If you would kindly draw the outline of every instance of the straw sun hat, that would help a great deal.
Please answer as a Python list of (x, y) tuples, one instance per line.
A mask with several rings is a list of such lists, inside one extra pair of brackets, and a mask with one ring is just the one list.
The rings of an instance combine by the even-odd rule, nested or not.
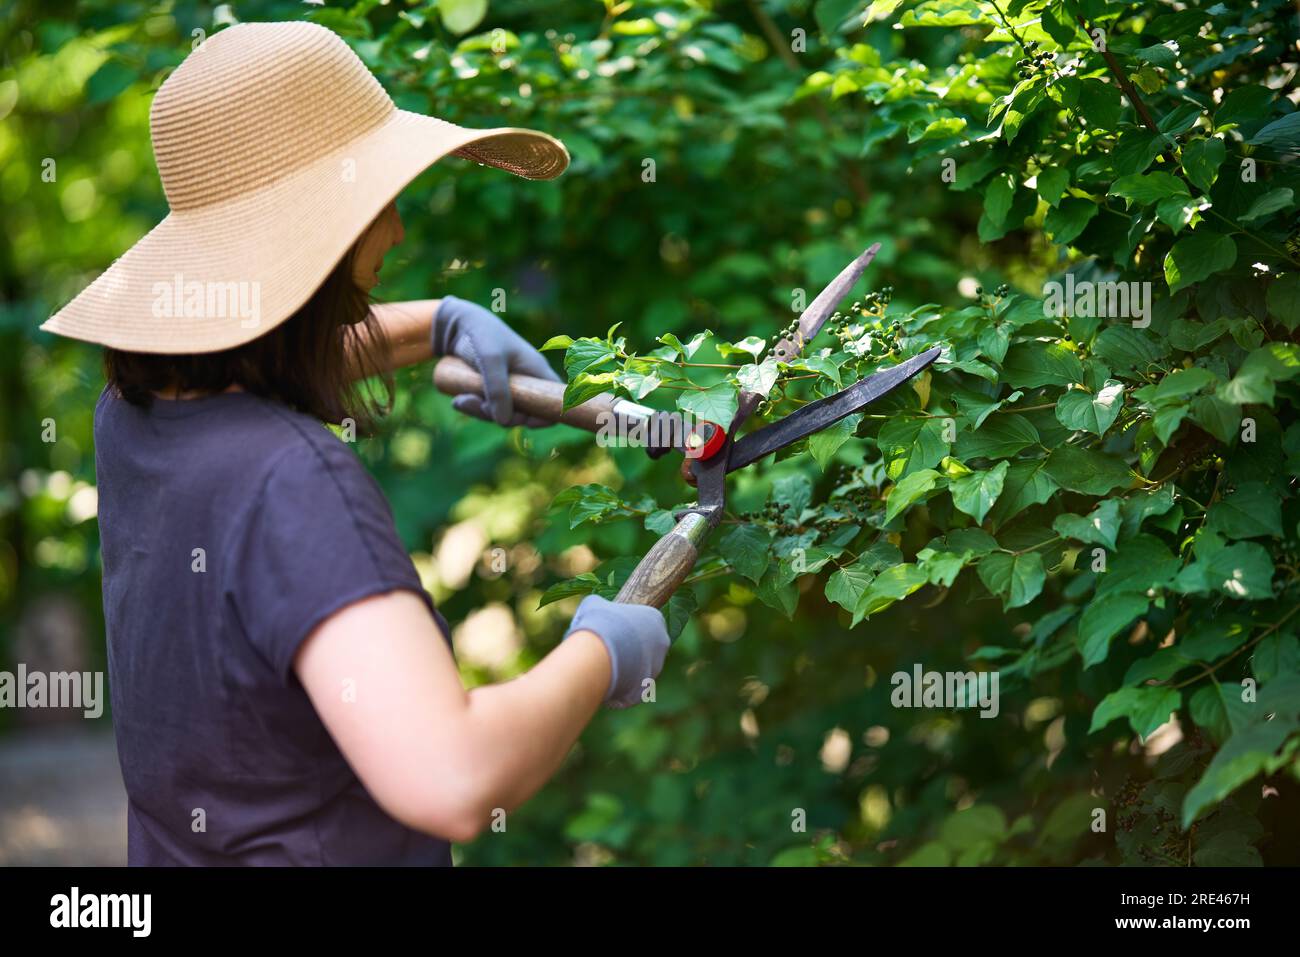
[(197, 47), (160, 87), (151, 105), (150, 136), (170, 213), (94, 282), (40, 327), (49, 332), (125, 350), (155, 353), (211, 352), (235, 347), (260, 336), (291, 316), (313, 293), (371, 221), (419, 173), (449, 153), (540, 181), (561, 175), (570, 159), (563, 144), (546, 134), (515, 128), (467, 129), (436, 118), (400, 110), (345, 42), (325, 27), (305, 22), (240, 24), (221, 31)]

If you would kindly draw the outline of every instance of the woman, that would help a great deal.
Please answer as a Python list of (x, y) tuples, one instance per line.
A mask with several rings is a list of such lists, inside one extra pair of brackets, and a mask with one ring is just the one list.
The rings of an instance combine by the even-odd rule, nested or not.
[(116, 735), (127, 794), (130, 864), (450, 864), (448, 841), (465, 841), (535, 792), (555, 770), (599, 705), (631, 706), (661, 667), (669, 643), (663, 618), (656, 609), (586, 598), (560, 644), (530, 672), (508, 683), (465, 691), (458, 678), (446, 623), (434, 608), (395, 532), (387, 502), (351, 451), (322, 422), (365, 422), (385, 404), (354, 383), (405, 365), (452, 353), (480, 368), (487, 394), (457, 396), (456, 409), (504, 424), (533, 424), (512, 412), (508, 372), (556, 377), (542, 357), (489, 311), (455, 298), (373, 306), (368, 301), (386, 252), (404, 238), (393, 198), (413, 176), (449, 152), (535, 179), (557, 177), (568, 162), (563, 146), (544, 134), (514, 129), (476, 131), (398, 110), (346, 44), (322, 26), (288, 23), (236, 25), (201, 44), (161, 86), (151, 109), (151, 132), (170, 215), (42, 328), (104, 346), (107, 379), (95, 420), (109, 669)]

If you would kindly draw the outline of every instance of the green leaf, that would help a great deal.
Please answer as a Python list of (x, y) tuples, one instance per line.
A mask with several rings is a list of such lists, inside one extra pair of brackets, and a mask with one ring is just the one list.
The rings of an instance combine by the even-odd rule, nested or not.
[(1213, 394), (1194, 398), (1190, 404), (1190, 414), (1193, 421), (1225, 444), (1231, 442), (1236, 435), (1241, 421), (1240, 406), (1224, 401)]
[(1183, 828), (1189, 827), (1208, 806), (1221, 800), (1259, 773), (1270, 773), (1282, 765), (1286, 758), (1278, 754), (1284, 743), (1300, 724), (1296, 717), (1300, 709), (1300, 676), (1287, 675), (1279, 678), (1262, 689), (1253, 710), (1250, 722), (1234, 732), (1214, 756), (1201, 779), (1185, 796), (1182, 809)]
[(991, 844), (995, 846), (1000, 845), (1008, 835), (1006, 818), (1001, 809), (991, 804), (977, 804), (963, 810), (957, 811), (946, 818), (940, 828), (940, 837), (946, 846), (958, 851), (967, 851)]
[(738, 405), (738, 392), (733, 384), (724, 380), (704, 390), (686, 391), (678, 397), (677, 404), (678, 408), (699, 418), (728, 427), (735, 415)]
[(778, 505), (789, 513), (796, 521), (812, 499), (812, 481), (800, 472), (792, 475), (782, 477), (773, 482), (772, 499)]
[(575, 528), (588, 521), (595, 521), (622, 508), (622, 502), (618, 495), (607, 487), (592, 483), (567, 489), (555, 497), (552, 506), (569, 505), (570, 528)]
[(574, 341), (570, 336), (562, 334), (550, 337), (541, 347), (539, 351), (545, 351), (557, 349), (567, 349), (573, 345)]
[(687, 343), (683, 344), (674, 333), (664, 333), (656, 340), (669, 346), (673, 349), (682, 357), (687, 360), (692, 359), (702, 344), (712, 335), (708, 330), (695, 334)]
[(1146, 373), (1168, 353), (1168, 347), (1163, 339), (1153, 334), (1150, 329), (1138, 330), (1126, 325), (1116, 325), (1105, 328), (1098, 336), (1093, 348), (1093, 354), (1102, 360), (1117, 373)]
[(769, 395), (778, 378), (778, 372), (777, 359), (770, 357), (758, 364), (749, 364), (742, 367), (737, 374), (737, 379), (741, 388), (765, 398)]
[(1010, 463), (1003, 461), (988, 470), (976, 471), (968, 475), (950, 481), (950, 489), (955, 507), (962, 512), (974, 518), (977, 524), (981, 524), (1003, 490), (1005, 479)]
[(1133, 54), (1136, 58), (1157, 67), (1166, 68), (1173, 67), (1176, 63), (1179, 52), (1178, 42), (1172, 40), (1139, 49)]
[(721, 356), (726, 357), (739, 354), (745, 354), (757, 359), (762, 352), (766, 345), (766, 340), (760, 337), (751, 335), (733, 344), (719, 341), (715, 346)]
[(913, 593), (927, 583), (927, 574), (915, 564), (905, 563), (890, 567), (874, 578), (862, 596), (854, 612), (853, 624), (882, 610)]
[(1145, 595), (1130, 592), (1113, 595), (1103, 600), (1095, 598), (1085, 609), (1079, 621), (1077, 639), (1085, 669), (1104, 661), (1108, 654), (1110, 643), (1114, 636), (1140, 616), (1145, 615), (1150, 603)]
[(1046, 502), (1060, 487), (1046, 471), (1046, 458), (1013, 462), (1007, 473), (1002, 494), (990, 512), (989, 517), (995, 526), (1001, 526), (1025, 508)]
[(644, 398), (662, 385), (662, 380), (654, 373), (645, 374), (626, 372), (617, 377), (618, 384), (628, 391), (634, 399), (639, 400)]
[(887, 477), (895, 481), (912, 472), (936, 466), (949, 452), (949, 444), (943, 440), (944, 423), (938, 418), (916, 418), (900, 416), (891, 419), (882, 426), (877, 438), (877, 443), (885, 460)]
[(759, 583), (755, 593), (761, 601), (784, 614), (787, 619), (792, 619), (798, 603), (798, 590), (783, 574), (778, 565), (773, 565)]
[(918, 564), (927, 575), (927, 580), (932, 584), (949, 587), (966, 564), (970, 556), (970, 552), (959, 554), (946, 551), (938, 551), (932, 548), (925, 548), (917, 552)]
[(1247, 835), (1236, 831), (1222, 831), (1200, 840), (1196, 849), (1192, 855), (1192, 863), (1197, 867), (1259, 867), (1264, 863), (1259, 850), (1250, 843), (1251, 838)]
[(96, 105), (113, 99), (128, 88), (138, 78), (137, 71), (116, 57), (108, 57), (87, 80), (85, 90), (87, 104)]
[(906, 27), (940, 27), (965, 26), (983, 23), (990, 24), (996, 23), (991, 16), (987, 15), (976, 0), (926, 0), (913, 9), (906, 11), (899, 22)]
[(1228, 332), (1232, 322), (1224, 317), (1211, 322), (1177, 319), (1171, 324), (1169, 337), (1172, 345), (1176, 348), (1189, 353), (1196, 353), (1207, 347)]
[(1111, 155), (1111, 161), (1116, 174), (1123, 175), (1143, 172), (1160, 153), (1166, 144), (1163, 137), (1144, 129), (1133, 129), (1121, 134)]
[(615, 360), (615, 350), (610, 344), (602, 340), (590, 338), (583, 338), (574, 342), (567, 349), (564, 360), (565, 374), (571, 379), (584, 372), (590, 372)]
[(943, 476), (931, 469), (926, 469), (906, 475), (900, 479), (890, 492), (886, 503), (885, 522), (889, 522), (909, 506), (935, 488)]
[(1062, 514), (1053, 521), (1053, 530), (1065, 537), (1073, 538), (1081, 542), (1102, 545), (1112, 550), (1116, 548), (1116, 541), (1120, 526), (1120, 504), (1118, 500), (1109, 499), (1100, 503), (1095, 510), (1085, 517), (1074, 514)]
[(1191, 182), (1204, 192), (1209, 192), (1217, 178), (1219, 170), (1226, 155), (1226, 146), (1221, 138), (1208, 138), (1190, 142), (1182, 151), (1182, 163), (1184, 173)]
[(1122, 526), (1125, 533), (1131, 535), (1137, 533), (1147, 518), (1160, 516), (1169, 512), (1174, 507), (1174, 485), (1167, 483), (1153, 489), (1146, 489), (1135, 492), (1123, 500), (1121, 506)]
[(1057, 207), (1070, 183), (1070, 173), (1067, 167), (1061, 166), (1046, 167), (1038, 173), (1036, 180), (1036, 186), (1040, 197), (1052, 207)]
[(929, 841), (921, 846), (898, 862), (898, 867), (912, 867), (939, 868), (951, 866), (952, 861), (951, 853), (945, 845), (938, 841)]
[(1034, 341), (1016, 344), (1009, 351), (1003, 363), (1003, 381), (1015, 388), (1033, 388), (1045, 385), (1055, 385), (1066, 386), (1084, 382), (1084, 369), (1076, 353), (1059, 343)]
[(1055, 413), (1058, 420), (1067, 428), (1087, 431), (1102, 436), (1114, 422), (1123, 406), (1124, 385), (1117, 380), (1108, 379), (1101, 390), (1095, 393), (1075, 389), (1067, 390), (1057, 401)]
[[(1118, 123), (1122, 107), (1120, 92), (1114, 85), (1097, 78), (1087, 78), (1082, 81), (1079, 90), (1078, 111), (1091, 128), (1102, 130), (1113, 130)], [(1065, 29), (1075, 36), (1076, 25), (1068, 11), (1062, 8), (1059, 12), (1065, 23)]]
[(1218, 375), (1211, 370), (1200, 366), (1191, 366), (1177, 369), (1168, 375), (1162, 378), (1151, 394), (1153, 401), (1158, 404), (1192, 395), (1220, 381)]
[(1202, 211), (1210, 206), (1209, 201), (1202, 198), (1193, 198), (1182, 196), (1175, 196), (1160, 200), (1156, 205), (1156, 215), (1160, 222), (1169, 227), (1176, 235), (1188, 226), (1195, 226), (1200, 223)]
[(1135, 203), (1144, 206), (1169, 197), (1190, 195), (1188, 188), (1182, 180), (1172, 174), (1158, 171), (1145, 174), (1133, 174), (1122, 177), (1113, 184), (1108, 194), (1124, 198), (1129, 209)]
[(1014, 555), (1003, 552), (995, 552), (982, 559), (976, 569), (981, 580), (990, 591), (1002, 597), (1004, 611), (1026, 605), (1041, 593), (1045, 580), (1045, 571), (1041, 555), (1037, 551)]
[(580, 595), (584, 596), (595, 592), (601, 583), (598, 577), (589, 571), (575, 577), (555, 584), (548, 588), (541, 597), (538, 604), (539, 608), (563, 599)]
[(1240, 684), (1221, 683), (1213, 680), (1193, 694), (1189, 702), (1189, 713), (1194, 723), (1207, 731), (1216, 742), (1223, 742), (1237, 730), (1250, 724), (1253, 709), (1258, 704), (1243, 701), (1242, 688)]
[(900, 4), (903, 0), (873, 0), (864, 16), (864, 23), (870, 23), (887, 19)]
[(991, 179), (985, 191), (984, 212), (991, 222), (1000, 226), (1004, 223), (1007, 215), (1011, 208), (1016, 186), (1015, 180), (1007, 173), (999, 173)]
[(1239, 218), (1241, 222), (1248, 222), (1265, 217), (1281, 210), (1290, 208), (1294, 206), (1292, 189), (1284, 187), (1271, 190), (1255, 200), (1246, 212), (1241, 214)]
[(475, 28), (485, 18), (488, 8), (488, 0), (437, 0), (437, 6), (440, 17), (445, 27), (454, 34), (464, 34)]
[(956, 455), (963, 460), (983, 457), (992, 458), (1007, 458), (1040, 441), (1039, 432), (1025, 416), (1017, 414), (1001, 414), (991, 417), (974, 432), (965, 432), (958, 435), (955, 447)]
[(1281, 675), (1293, 675), (1300, 674), (1300, 641), (1295, 634), (1275, 632), (1264, 638), (1256, 647), (1252, 657), (1252, 670), (1259, 682), (1266, 683)]
[(695, 613), (697, 606), (697, 600), (693, 591), (686, 587), (679, 587), (677, 591), (672, 595), (663, 610), (670, 639), (675, 641), (680, 635)]
[(1089, 200), (1077, 198), (1064, 198), (1056, 207), (1050, 208), (1044, 220), (1044, 227), (1054, 243), (1061, 245), (1069, 244), (1080, 235), (1088, 224), (1099, 213), (1099, 206)]
[(566, 411), (608, 391), (616, 379), (617, 373), (613, 372), (595, 373), (582, 372), (573, 377), (565, 387), (563, 398), (563, 410)]
[(1226, 95), (1215, 114), (1216, 127), (1231, 124), (1240, 124), (1255, 120), (1260, 120), (1267, 116), (1271, 110), (1275, 92), (1263, 86), (1246, 85), (1233, 90)]
[(1266, 297), (1266, 302), (1269, 313), (1290, 331), (1294, 331), (1300, 324), (1300, 272), (1293, 272), (1276, 278), (1270, 285)]
[(1150, 534), (1140, 534), (1120, 544), (1118, 553), (1110, 563), (1107, 571), (1100, 576), (1094, 603), (1103, 603), (1113, 596), (1126, 592), (1157, 590), (1171, 584), (1181, 565), (1180, 559), (1172, 554), (1162, 540)]
[(1260, 403), (1273, 404), (1277, 383), (1287, 381), (1300, 374), (1300, 346), (1290, 343), (1273, 342), (1252, 351), (1246, 358), (1233, 378), (1219, 388), (1217, 393), (1224, 401), (1239, 404)]
[(834, 37), (839, 31), (851, 14), (862, 5), (856, 0), (817, 0), (814, 10), (814, 16), (822, 33), (829, 37)]
[(876, 575), (876, 570), (859, 562), (839, 569), (830, 576), (825, 587), (825, 594), (828, 600), (840, 605), (850, 612), (855, 611), (865, 591)]
[(1272, 579), (1274, 565), (1268, 552), (1259, 544), (1252, 542), (1239, 542), (1217, 551), (1204, 562), (1205, 579), (1210, 587), (1237, 599), (1260, 600), (1273, 597)]
[(810, 436), (808, 440), (809, 451), (824, 472), (837, 451), (854, 433), (862, 417), (862, 413), (855, 413)]
[(1207, 527), (1230, 539), (1237, 539), (1261, 536), (1281, 537), (1283, 533), (1281, 497), (1274, 489), (1264, 482), (1248, 481), (1241, 483), (1220, 501), (1210, 506), (1206, 521)]
[(1122, 461), (1103, 453), (1068, 445), (1058, 446), (1048, 457), (1045, 468), (1053, 480), (1063, 488), (1089, 495), (1103, 495), (1118, 487), (1127, 486), (1132, 480), (1132, 472)]
[(771, 562), (769, 547), (770, 537), (766, 532), (753, 525), (738, 525), (719, 540), (718, 551), (731, 567), (740, 574), (757, 584)]
[(1268, 147), (1283, 153), (1300, 153), (1300, 111), (1296, 111), (1266, 125), (1247, 141), (1250, 145)]
[(1175, 292), (1193, 283), (1198, 282), (1215, 273), (1228, 269), (1235, 263), (1237, 256), (1237, 246), (1231, 237), (1201, 228), (1177, 241), (1166, 256), (1164, 263), (1164, 273), (1171, 292)]
[(1178, 710), (1181, 702), (1180, 692), (1171, 688), (1155, 687), (1126, 687), (1110, 693), (1099, 703), (1094, 711), (1089, 733), (1094, 733), (1118, 718), (1128, 718), (1131, 729), (1144, 740), (1170, 719), (1171, 714)]
[(675, 527), (676, 519), (672, 511), (665, 509), (656, 509), (645, 517), (643, 525), (647, 530), (659, 535), (665, 534)]

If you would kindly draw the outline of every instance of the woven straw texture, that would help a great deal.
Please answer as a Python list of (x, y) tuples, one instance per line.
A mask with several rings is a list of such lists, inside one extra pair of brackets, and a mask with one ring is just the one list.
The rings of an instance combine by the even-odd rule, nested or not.
[(418, 173), (449, 154), (534, 179), (552, 179), (567, 168), (568, 154), (561, 142), (542, 133), (516, 128), (470, 129), (398, 108), (344, 41), (324, 27), (307, 23), (238, 24), (211, 37), (192, 52), (159, 89), (151, 107), (152, 146), (171, 213), (80, 294), (41, 326), (43, 330), (120, 349), (158, 353), (212, 352), (239, 346), (276, 327), (306, 301), (369, 223)]

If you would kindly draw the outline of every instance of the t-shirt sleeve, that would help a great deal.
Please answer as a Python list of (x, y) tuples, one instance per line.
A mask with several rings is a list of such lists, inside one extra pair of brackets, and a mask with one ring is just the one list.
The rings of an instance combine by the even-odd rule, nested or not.
[(322, 441), (305, 440), (278, 457), (244, 520), (226, 588), (247, 637), (285, 683), (289, 678), (295, 653), (312, 631), (335, 612), (363, 598), (396, 590), (411, 590), (422, 597), (437, 621), (437, 614), (394, 527), (391, 510), (378, 485), (347, 446), (325, 433)]

